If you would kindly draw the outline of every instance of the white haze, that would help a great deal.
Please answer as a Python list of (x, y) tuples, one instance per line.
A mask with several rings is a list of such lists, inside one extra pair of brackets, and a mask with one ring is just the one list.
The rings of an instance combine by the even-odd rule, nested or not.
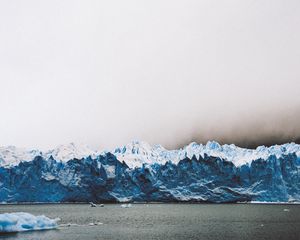
[(51, 148), (59, 144), (71, 142), (86, 143), (94, 147), (109, 148), (126, 143), (134, 139), (139, 139), (173, 148), (193, 140), (201, 142), (211, 139), (239, 143), (271, 141), (292, 141), (300, 136), (299, 118), (300, 110), (300, 2), (295, 0), (285, 1), (281, 0), (249, 1), (198, 0), (122, 1), (77, 1), (73, 0), (57, 1), (20, 0), (12, 1), (0, 1), (0, 145), (14, 145), (25, 147)]

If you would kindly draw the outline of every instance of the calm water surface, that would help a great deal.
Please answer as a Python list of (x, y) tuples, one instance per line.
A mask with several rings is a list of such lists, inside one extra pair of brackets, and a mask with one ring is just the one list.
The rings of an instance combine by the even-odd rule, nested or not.
[[(250, 239), (248, 240), (263, 239), (273, 240), (279, 239), (300, 240), (300, 205), (269, 205), (247, 204), (143, 204), (133, 204), (131, 208), (121, 208), (121, 204), (107, 204), (103, 207), (92, 208), (85, 204), (61, 204), (57, 205), (0, 205), (0, 213), (21, 211), (39, 215), (43, 214), (51, 218), (61, 217), (59, 230), (35, 231), (23, 233), (0, 235), (0, 239), (23, 239), (34, 240), (38, 239), (51, 240), (61, 239), (65, 240), (104, 239), (170, 239), (174, 240), (179, 239), (198, 239), (209, 240), (228, 239), (233, 240)], [(100, 223), (102, 224), (92, 226), (93, 223)], [(66, 226), (69, 222), (72, 226)]]

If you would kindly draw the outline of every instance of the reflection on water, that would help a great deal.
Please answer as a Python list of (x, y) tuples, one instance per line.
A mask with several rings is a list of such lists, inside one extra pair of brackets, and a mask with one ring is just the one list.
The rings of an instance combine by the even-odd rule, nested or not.
[(27, 239), (31, 240), (44, 239), (48, 240), (62, 239), (66, 240), (87, 239), (170, 239), (174, 240), (179, 239), (201, 239), (208, 240), (212, 239), (216, 240), (221, 239), (249, 239), (253, 240), (258, 239), (290, 239), (300, 240), (300, 205), (269, 205), (247, 204), (134, 204), (129, 208), (121, 208), (119, 204), (108, 204), (103, 207), (92, 208), (87, 204), (55, 204), (51, 205), (0, 205), (0, 213), (9, 212), (27, 212), (37, 215), (44, 214), (51, 218), (61, 217), (60, 226), (57, 230), (51, 230), (17, 233), (1, 234), (0, 239)]

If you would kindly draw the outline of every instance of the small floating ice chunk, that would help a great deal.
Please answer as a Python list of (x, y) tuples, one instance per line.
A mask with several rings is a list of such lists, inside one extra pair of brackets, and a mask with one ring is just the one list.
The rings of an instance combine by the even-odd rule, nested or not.
[(0, 232), (18, 232), (25, 231), (38, 230), (53, 229), (58, 227), (58, 226), (57, 222), (61, 219), (58, 218), (54, 219), (51, 219), (43, 215), (39, 216), (35, 216), (31, 214), (23, 212), (17, 212), (15, 213), (8, 213), (0, 214)]
[(287, 212), (291, 211), (288, 209), (283, 209), (283, 211)]
[(90, 207), (97, 207), (97, 205), (92, 202), (90, 202)]
[(128, 203), (130, 204), (122, 204), (121, 207), (124, 208), (128, 208), (132, 207), (132, 204)]

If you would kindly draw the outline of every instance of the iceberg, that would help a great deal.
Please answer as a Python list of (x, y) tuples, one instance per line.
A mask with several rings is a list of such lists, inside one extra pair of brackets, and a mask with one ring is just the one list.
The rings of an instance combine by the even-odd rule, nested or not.
[(58, 226), (57, 222), (61, 219), (57, 218), (55, 219), (51, 219), (43, 215), (39, 216), (35, 216), (31, 214), (23, 212), (18, 212), (14, 213), (8, 213), (0, 214), (0, 233), (15, 232), (29, 231), (36, 230), (40, 230), (53, 229), (58, 227)]

